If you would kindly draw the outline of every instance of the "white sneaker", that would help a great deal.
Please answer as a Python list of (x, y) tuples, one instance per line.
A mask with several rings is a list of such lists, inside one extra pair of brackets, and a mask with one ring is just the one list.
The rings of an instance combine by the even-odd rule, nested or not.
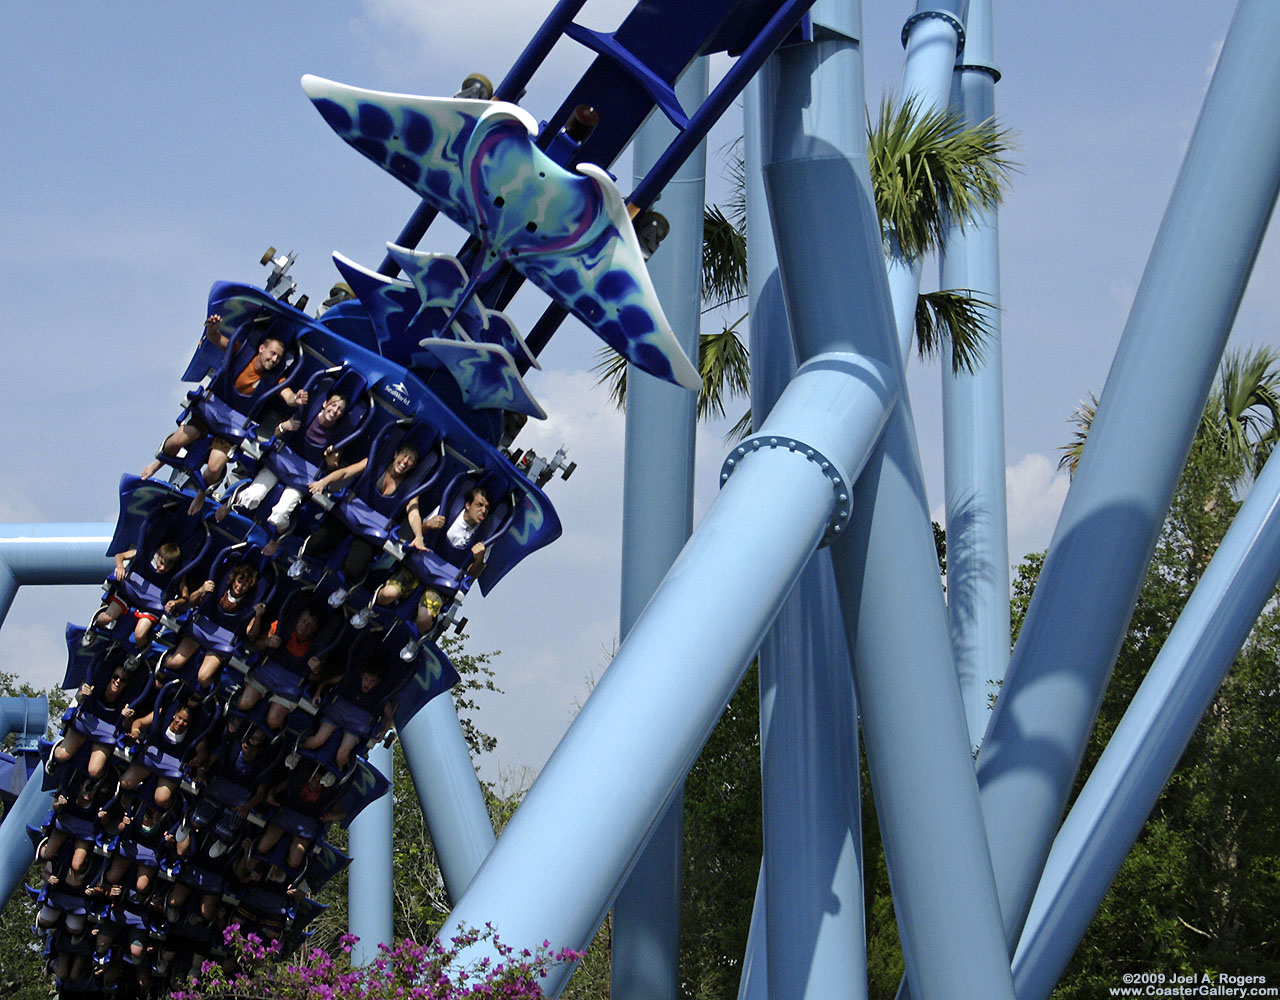
[(420, 640), (411, 640), (400, 650), (400, 658), (406, 662), (412, 662), (418, 655), (420, 648)]
[(341, 606), (345, 601), (349, 593), (346, 588), (340, 587), (332, 593), (327, 600), (328, 606), (335, 609)]

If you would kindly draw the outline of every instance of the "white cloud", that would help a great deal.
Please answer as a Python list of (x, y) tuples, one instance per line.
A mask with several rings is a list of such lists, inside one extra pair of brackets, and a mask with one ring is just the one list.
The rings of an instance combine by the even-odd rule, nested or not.
[(1065, 473), (1057, 471), (1055, 462), (1044, 454), (1033, 453), (1026, 455), (1014, 465), (1006, 467), (1006, 493), (1009, 533), (1009, 556), (1015, 563), (1026, 553), (1045, 549), (1050, 541), (1069, 486), (1069, 478)]
[(41, 511), (39, 505), (28, 496), (22, 493), (0, 493), (0, 522), (32, 522), (40, 519)]

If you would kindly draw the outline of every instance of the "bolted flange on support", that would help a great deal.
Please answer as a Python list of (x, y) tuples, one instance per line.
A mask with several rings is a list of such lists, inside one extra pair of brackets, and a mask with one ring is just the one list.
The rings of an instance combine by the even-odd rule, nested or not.
[(816, 465), (832, 486), (832, 513), (823, 536), (824, 545), (846, 530), (852, 511), (853, 485), (875, 447), (890, 411), (896, 405), (901, 374), (869, 356), (843, 352), (820, 353), (802, 364), (769, 413), (758, 432), (737, 445), (725, 459), (721, 472), (721, 486), (750, 454), (764, 450), (784, 450)]
[(781, 449), (795, 453), (818, 466), (831, 485), (835, 502), (832, 514), (823, 536), (823, 544), (829, 544), (834, 536), (840, 534), (847, 525), (852, 511), (852, 491), (850, 482), (837, 464), (815, 448), (795, 438), (761, 432), (745, 439), (731, 452), (722, 465), (720, 483), (722, 487), (747, 455), (765, 449)]

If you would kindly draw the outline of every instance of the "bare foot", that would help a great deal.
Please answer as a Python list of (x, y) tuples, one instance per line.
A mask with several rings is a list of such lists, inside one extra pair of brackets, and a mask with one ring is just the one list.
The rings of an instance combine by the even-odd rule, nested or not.
[(188, 508), (188, 512), (189, 516), (197, 516), (200, 512), (203, 506), (207, 491), (201, 490), (195, 496)]
[(214, 515), (215, 520), (220, 523), (227, 517), (232, 507), (228, 504), (219, 504)]
[(151, 478), (161, 467), (163, 463), (158, 459), (154, 459), (144, 468), (140, 474), (140, 478), (144, 480)]

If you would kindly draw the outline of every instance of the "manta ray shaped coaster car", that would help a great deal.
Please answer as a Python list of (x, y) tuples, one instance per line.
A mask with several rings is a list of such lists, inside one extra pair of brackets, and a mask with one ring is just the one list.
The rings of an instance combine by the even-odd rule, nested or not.
[(702, 381), (670, 329), (652, 285), (624, 201), (604, 169), (583, 163), (576, 174), (560, 166), (535, 145), (536, 122), (521, 108), (507, 103), (409, 96), (361, 90), (307, 75), (302, 86), (329, 125), (347, 142), (416, 191), (429, 204), (468, 230), (482, 242), (481, 252), (468, 283), (467, 293), (508, 263), (581, 320), (615, 350), (646, 372), (696, 391)]

